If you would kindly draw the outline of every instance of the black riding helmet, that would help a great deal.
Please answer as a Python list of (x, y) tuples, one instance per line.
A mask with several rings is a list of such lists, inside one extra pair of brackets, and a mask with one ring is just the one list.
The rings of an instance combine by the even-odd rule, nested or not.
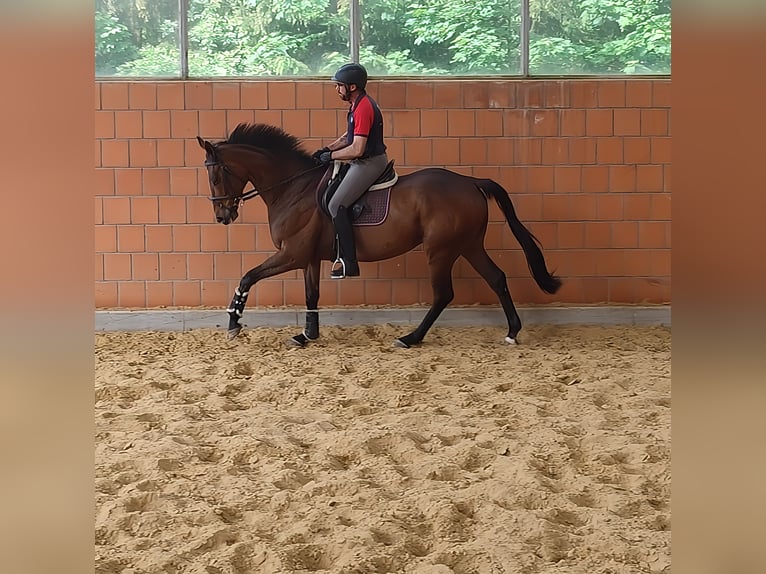
[(362, 65), (354, 63), (350, 63), (344, 65), (339, 68), (331, 79), (331, 81), (348, 85), (355, 84), (359, 90), (364, 90), (366, 85), (368, 76), (366, 70)]

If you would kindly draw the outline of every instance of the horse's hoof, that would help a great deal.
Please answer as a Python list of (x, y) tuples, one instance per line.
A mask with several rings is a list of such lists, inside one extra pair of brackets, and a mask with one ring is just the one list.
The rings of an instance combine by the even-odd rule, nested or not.
[(237, 326), (228, 330), (227, 335), (228, 340), (231, 340), (235, 338), (240, 332), (242, 328), (240, 325)]
[(285, 341), (286, 346), (293, 348), (302, 348), (306, 346), (307, 339), (304, 334), (300, 334), (290, 338)]
[(409, 345), (401, 339), (397, 339), (393, 342), (393, 346), (399, 348), (406, 348), (404, 349), (410, 348), (410, 345)]
[(517, 345), (518, 343), (517, 339), (507, 336), (504, 338), (504, 342), (510, 345)]

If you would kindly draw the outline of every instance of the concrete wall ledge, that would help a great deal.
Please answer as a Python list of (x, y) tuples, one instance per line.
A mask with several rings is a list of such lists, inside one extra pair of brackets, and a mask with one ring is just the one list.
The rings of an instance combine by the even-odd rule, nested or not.
[[(645, 326), (671, 326), (671, 307), (667, 305), (639, 306), (563, 306), (517, 307), (523, 325), (542, 324), (638, 325)], [(149, 310), (96, 310), (95, 315), (95, 330), (99, 332), (120, 331), (183, 331), (200, 328), (227, 328), (228, 316), (224, 310), (196, 309), (153, 309)], [(380, 324), (417, 325), (426, 313), (427, 307), (385, 308), (349, 308), (320, 308), (320, 325), (367, 325)], [(447, 308), (436, 322), (435, 326), (506, 325), (501, 307), (481, 306)], [(241, 322), (243, 326), (253, 328), (258, 326), (279, 327), (295, 326), (300, 328), (304, 326), (305, 310), (297, 308), (263, 309), (247, 309)]]

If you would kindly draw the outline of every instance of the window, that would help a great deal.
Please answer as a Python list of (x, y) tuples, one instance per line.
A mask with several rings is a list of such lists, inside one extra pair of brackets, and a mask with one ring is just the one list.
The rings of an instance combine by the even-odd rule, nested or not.
[(498, 75), (519, 75), (521, 71), (520, 35), (521, 31), (520, 0), (412, 0), (405, 2), (395, 0), (360, 0), (360, 61), (366, 64), (370, 72), (376, 75), (426, 75), (433, 76)]
[(248, 77), (328, 75), (358, 51), (359, 59), (375, 76), (488, 76), (639, 74), (670, 74), (670, 0), (436, 0), (152, 0), (96, 0), (96, 76), (101, 77)]
[(539, 75), (564, 74), (670, 74), (670, 0), (577, 0), (573, 1), (551, 0), (532, 0), (530, 4), (530, 33), (529, 66), (530, 73)]
[(180, 77), (180, 67), (179, 0), (154, 0), (147, 2), (140, 0), (97, 0), (95, 16), (96, 48), (96, 76), (159, 76)]

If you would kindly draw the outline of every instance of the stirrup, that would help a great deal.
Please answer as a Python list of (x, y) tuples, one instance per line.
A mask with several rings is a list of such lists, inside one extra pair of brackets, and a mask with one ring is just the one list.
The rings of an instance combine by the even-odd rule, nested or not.
[(345, 262), (342, 258), (338, 257), (333, 263), (331, 269), (331, 279), (342, 279), (346, 277), (346, 266)]

